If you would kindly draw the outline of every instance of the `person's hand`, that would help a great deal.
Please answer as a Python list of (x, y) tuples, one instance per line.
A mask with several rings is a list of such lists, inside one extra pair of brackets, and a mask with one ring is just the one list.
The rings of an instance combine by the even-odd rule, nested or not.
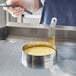
[(39, 0), (7, 0), (6, 3), (8, 5), (18, 6), (13, 8), (14, 7), (4, 7), (4, 10), (8, 11), (12, 16), (16, 17), (22, 14), (23, 14), (24, 10), (29, 10), (27, 11), (33, 12), (37, 11), (39, 8)]
[[(24, 9), (22, 7), (23, 4), (20, 3), (19, 1), (24, 1), (24, 0), (8, 0), (6, 2), (7, 5), (16, 5), (16, 6), (20, 6), (20, 7), (15, 7), (15, 8), (12, 8), (12, 7), (4, 7), (3, 9), (9, 12), (13, 17), (16, 17), (20, 15), (24, 12)], [(23, 3), (23, 2), (22, 2)]]

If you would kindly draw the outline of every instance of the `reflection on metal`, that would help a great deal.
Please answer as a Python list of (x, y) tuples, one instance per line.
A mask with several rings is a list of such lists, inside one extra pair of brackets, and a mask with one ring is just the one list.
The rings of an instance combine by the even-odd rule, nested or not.
[[(7, 76), (13, 75), (14, 76), (18, 76), (16, 75), (20, 76), (24, 75), (31, 76), (35, 76), (33, 75), (38, 76), (40, 75), (45, 76), (51, 76), (49, 75), (54, 76), (76, 76), (76, 43), (73, 44), (73, 42), (72, 42), (73, 46), (71, 47), (70, 45), (66, 44), (68, 42), (64, 42), (64, 45), (63, 42), (56, 42), (57, 48), (57, 64), (55, 66), (51, 66), (50, 69), (32, 69), (28, 68), (28, 69), (23, 66), (21, 62), (21, 55), (22, 57), (21, 53), (22, 49), (21, 51), (22, 46), (28, 42), (27, 40), (25, 43), (25, 41), (21, 39), (22, 40), (19, 40), (14, 43), (9, 42), (8, 40), (8, 43), (5, 39), (3, 42), (1, 39), (0, 44), (0, 75), (2, 76), (6, 75)], [(30, 43), (30, 40), (29, 41)]]
[[(28, 55), (26, 55), (23, 51), (22, 56), (22, 63), (25, 67), (25, 68), (29, 67), (27, 68), (37, 68), (38, 70), (38, 68), (42, 69), (45, 68), (49, 68), (54, 65), (55, 60), (54, 60), (56, 53), (50, 54), (52, 55), (42, 56), (34, 56), (30, 55), (32, 56)], [(33, 60), (33, 61), (32, 62), (32, 60)]]
[[(24, 66), (28, 68), (29, 67), (29, 68), (50, 68), (51, 66), (55, 65), (55, 62), (56, 62), (56, 55), (58, 55), (56, 54), (56, 50), (53, 49), (52, 46), (50, 46), (49, 44), (43, 44), (47, 42), (34, 42), (31, 44), (31, 43), (28, 43), (27, 45), (24, 45), (22, 49), (24, 50), (22, 51), (22, 63)], [(29, 49), (30, 47), (32, 48), (35, 47), (35, 51), (37, 50), (37, 47), (39, 47), (40, 48), (40, 46), (45, 47), (48, 49), (50, 47), (50, 50), (48, 50), (53, 52), (50, 52), (50, 54), (46, 54), (46, 55), (41, 55), (41, 53), (39, 53), (39, 55), (37, 55), (37, 52), (35, 52), (35, 55), (32, 54), (29, 54), (27, 53), (27, 49), (26, 48), (28, 47)], [(43, 53), (44, 54), (44, 51), (43, 50), (41, 50)], [(29, 47), (29, 46), (31, 46)], [(42, 43), (42, 44), (41, 44)], [(27, 46), (28, 45), (28, 46)], [(25, 52), (26, 51), (26, 52)]]
[(4, 28), (0, 28), (0, 40), (5, 40), (7, 38), (8, 34), (8, 28), (6, 27), (2, 27)]
[[(12, 76), (10, 75), (17, 76), (17, 75), (20, 76), (24, 75), (29, 76), (40, 76), (38, 75), (42, 76), (76, 76), (76, 42), (71, 42), (76, 40), (76, 30), (75, 26), (74, 29), (72, 28), (68, 30), (68, 26), (66, 30), (64, 27), (60, 27), (60, 26), (56, 28), (56, 39), (58, 40), (62, 40), (61, 42), (57, 41), (56, 40), (57, 52), (57, 64), (54, 66), (50, 66), (52, 67), (48, 70), (47, 68), (46, 70), (44, 69), (40, 70), (42, 69), (26, 69), (22, 64), (20, 60), (21, 58), (21, 53), (23, 45), (27, 43), (32, 41), (33, 39), (33, 41), (38, 40), (38, 39), (42, 41), (42, 40), (45, 40), (48, 35), (48, 33), (49, 27), (44, 26), (40, 25), (35, 26), (35, 25), (26, 24), (10, 23), (5, 26), (8, 28), (9, 34), (8, 32), (8, 37), (5, 37), (4, 34), (0, 36), (8, 39), (6, 40), (1, 40), (0, 43), (0, 75), (3, 76)], [(70, 42), (66, 42), (66, 37), (65, 37), (66, 35), (65, 34), (67, 30), (67, 41), (68, 41)], [(37, 31), (38, 33), (39, 34), (35, 36), (35, 32)], [(30, 31), (33, 31), (34, 34), (30, 33)], [(40, 38), (37, 37), (40, 35)], [(37, 30), (34, 30), (36, 29), (37, 27)], [(27, 35), (28, 34), (30, 35)], [(44, 39), (43, 38), (44, 36)], [(52, 72), (52, 75), (51, 74)]]
[[(38, 38), (38, 37), (44, 39), (42, 38), (46, 39), (48, 36), (49, 26), (44, 25), (40, 25), (36, 24), (38, 25), (34, 24), (30, 24), (26, 23), (28, 24), (24, 23), (15, 23), (11, 22), (6, 25), (8, 27), (9, 31), (9, 37), (12, 36), (18, 38), (23, 38), (24, 40), (25, 37), (30, 38)], [(76, 32), (76, 27), (68, 26), (56, 26), (56, 40), (60, 40), (69, 41), (76, 41), (76, 34), (75, 36)], [(51, 30), (52, 34), (54, 30)], [(71, 29), (71, 27), (72, 27), (72, 28)], [(68, 30), (68, 28), (69, 28), (69, 29)], [(14, 31), (13, 32), (13, 30), (14, 30)], [(39, 37), (39, 36), (40, 36), (41, 37)]]

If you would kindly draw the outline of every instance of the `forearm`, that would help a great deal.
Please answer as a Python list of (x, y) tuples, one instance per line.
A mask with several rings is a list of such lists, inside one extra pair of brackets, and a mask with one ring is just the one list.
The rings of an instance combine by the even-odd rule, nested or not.
[(39, 0), (34, 0), (34, 11), (37, 11), (40, 7), (40, 5), (39, 2), (40, 4)]
[(28, 0), (30, 1), (26, 0), (25, 1), (25, 6), (24, 4), (25, 9), (32, 11), (34, 11), (34, 12), (38, 10), (40, 8), (40, 4), (39, 0)]
[(40, 5), (40, 4), (39, 0), (18, 0), (20, 1), (16, 0), (7, 0), (7, 2), (5, 2), (9, 5), (12, 4), (16, 5), (25, 9), (36, 11), (39, 9)]
[(14, 8), (10, 7), (5, 7), (4, 9), (9, 12), (12, 16), (17, 16), (21, 15), (24, 11), (25, 10), (29, 10), (27, 11), (33, 12), (37, 11), (40, 7), (40, 0), (7, 0), (6, 4), (7, 2), (7, 5), (14, 5), (19, 6)]

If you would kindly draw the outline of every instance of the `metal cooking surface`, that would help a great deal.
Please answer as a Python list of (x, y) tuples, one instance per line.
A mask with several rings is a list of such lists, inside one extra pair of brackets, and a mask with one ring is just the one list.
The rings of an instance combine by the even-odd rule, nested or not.
[(17, 41), (11, 41), (11, 42), (4, 40), (6, 41), (2, 41), (1, 39), (0, 44), (0, 76), (76, 76), (76, 44), (74, 43), (69, 43), (65, 42), (67, 43), (61, 42), (62, 43), (58, 42), (57, 45), (57, 51), (58, 49), (57, 55), (58, 53), (57, 60), (57, 64), (59, 65), (55, 65), (54, 68), (50, 68), (53, 69), (50, 73), (50, 69), (34, 69), (26, 68), (22, 65), (21, 60), (21, 53), (22, 49), (21, 49), (24, 44), (28, 42), (26, 41), (19, 40)]

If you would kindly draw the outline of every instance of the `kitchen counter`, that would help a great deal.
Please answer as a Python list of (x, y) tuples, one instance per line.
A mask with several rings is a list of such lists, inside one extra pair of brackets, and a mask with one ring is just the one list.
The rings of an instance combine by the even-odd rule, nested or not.
[[(76, 27), (66, 26), (60, 27), (60, 26), (58, 27), (57, 25), (56, 32), (56, 39), (57, 55), (57, 64), (53, 66), (50, 66), (50, 69), (38, 69), (26, 68), (21, 62), (22, 53), (21, 53), (23, 45), (29, 42), (30, 41), (34, 41), (32, 40), (36, 41), (39, 40), (37, 41), (42, 41), (43, 39), (43, 41), (47, 40), (49, 29), (49, 27), (47, 26), (37, 25), (18, 23), (8, 23), (6, 26), (6, 27), (0, 29), (0, 40), (1, 38), (0, 43), (0, 76), (76, 76), (76, 34), (75, 36), (76, 32)], [(55, 30), (52, 30), (51, 28), (51, 35), (54, 34)]]
[(0, 76), (76, 76), (76, 43), (72, 42), (68, 42), (60, 41), (56, 42), (57, 50), (57, 64), (49, 69), (36, 69), (28, 68), (24, 67), (24, 66), (21, 62), (21, 56), (22, 46), (28, 42), (27, 40), (0, 40)]

